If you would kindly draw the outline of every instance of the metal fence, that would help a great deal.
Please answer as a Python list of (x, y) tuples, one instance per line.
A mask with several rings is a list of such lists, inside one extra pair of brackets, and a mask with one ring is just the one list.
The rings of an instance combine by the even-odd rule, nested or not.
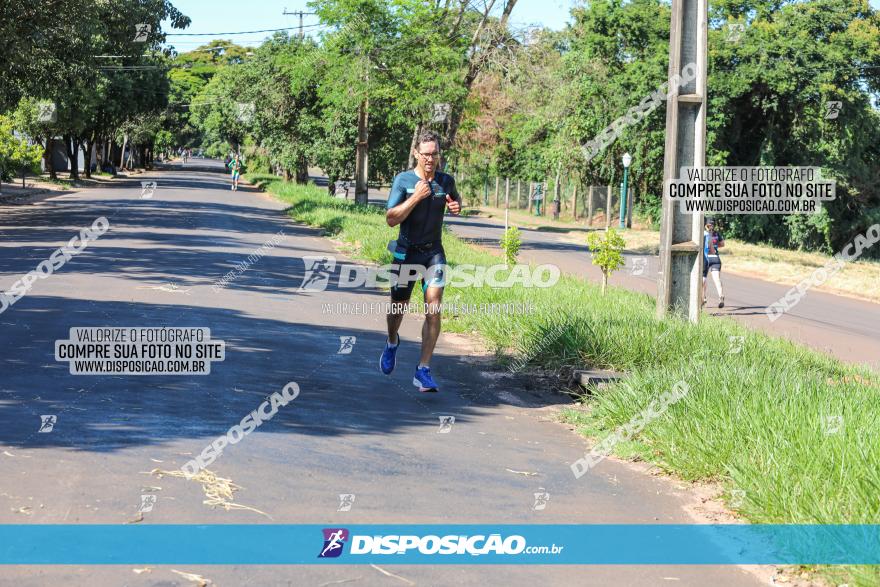
[[(475, 171), (465, 169), (451, 172), (456, 176), (458, 188), (468, 206), (491, 206), (503, 208), (507, 205), (512, 209), (524, 210), (540, 216), (551, 216), (553, 212), (553, 201), (558, 190), (561, 214), (597, 227), (615, 226), (619, 223), (620, 205), (620, 188), (605, 186), (582, 186), (561, 177), (558, 187), (553, 180), (541, 182), (491, 176), (480, 170)], [(626, 223), (631, 226), (633, 197), (633, 189), (629, 187)]]

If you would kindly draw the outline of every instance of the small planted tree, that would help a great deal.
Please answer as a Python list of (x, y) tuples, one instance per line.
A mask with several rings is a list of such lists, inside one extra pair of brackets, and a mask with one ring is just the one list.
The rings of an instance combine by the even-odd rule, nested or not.
[(41, 146), (28, 144), (27, 139), (13, 135), (14, 126), (12, 119), (6, 116), (0, 115), (0, 183), (11, 180), (13, 176), (25, 170), (38, 173), (42, 150)]
[(609, 228), (604, 233), (594, 232), (587, 235), (587, 242), (592, 258), (593, 264), (599, 266), (603, 273), (602, 292), (604, 296), (610, 274), (624, 265), (623, 251), (625, 246), (625, 241), (614, 228)]
[(515, 227), (510, 226), (504, 233), (500, 241), (501, 248), (504, 252), (507, 265), (509, 267), (515, 264), (521, 244), (521, 239), (519, 230)]

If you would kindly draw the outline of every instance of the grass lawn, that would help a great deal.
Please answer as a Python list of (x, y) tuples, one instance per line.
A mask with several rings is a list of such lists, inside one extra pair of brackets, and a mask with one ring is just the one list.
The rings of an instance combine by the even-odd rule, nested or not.
[[(658, 322), (654, 317), (654, 301), (649, 296), (612, 287), (602, 297), (600, 286), (566, 275), (551, 288), (448, 287), (443, 300), (473, 304), (515, 302), (532, 303), (536, 311), (531, 315), (469, 314), (444, 318), (444, 330), (477, 333), (494, 348), (501, 364), (522, 356), (531, 356), (530, 364), (553, 368), (589, 366), (625, 371), (628, 377), (589, 399), (590, 410), (570, 409), (564, 416), (586, 436), (599, 439), (626, 422), (679, 381), (686, 382), (691, 392), (650, 423), (632, 441), (617, 447), (617, 455), (647, 459), (685, 480), (720, 482), (727, 489), (744, 491), (738, 513), (754, 523), (880, 523), (880, 381), (868, 369), (848, 365), (788, 341), (745, 329), (733, 320), (707, 316), (697, 326), (675, 319)], [(298, 221), (322, 227), (346, 245), (353, 256), (383, 264), (392, 260), (385, 244), (398, 232), (386, 226), (383, 211), (328, 197), (323, 189), (284, 183), (273, 176), (246, 176), (291, 205), (288, 213)], [(499, 263), (501, 258), (475, 248), (446, 232), (443, 242), (450, 265), (466, 263), (489, 265)], [(880, 569), (872, 567), (822, 568), (822, 574), (855, 585), (876, 585), (880, 580)], [(546, 336), (564, 324), (561, 336)]]
[[(731, 272), (781, 284), (794, 286), (831, 260), (830, 256), (819, 253), (784, 249), (767, 245), (758, 245), (726, 238), (726, 245), (721, 251), (724, 271)], [(814, 289), (829, 293), (854, 297), (874, 302), (880, 302), (880, 262), (860, 259), (848, 263), (828, 281)], [(570, 220), (552, 221), (548, 216), (537, 217), (518, 210), (510, 210), (510, 220), (520, 226), (544, 227), (560, 233), (567, 242), (585, 243), (584, 229), (588, 228), (584, 222), (575, 223)], [(659, 231), (638, 227), (620, 232), (626, 241), (628, 251), (653, 255), (658, 254), (660, 236)], [(504, 209), (480, 206), (477, 210), (483, 215), (504, 220)], [(605, 223), (601, 219), (591, 226), (596, 229), (604, 229)], [(616, 217), (612, 223), (613, 228), (619, 224)]]

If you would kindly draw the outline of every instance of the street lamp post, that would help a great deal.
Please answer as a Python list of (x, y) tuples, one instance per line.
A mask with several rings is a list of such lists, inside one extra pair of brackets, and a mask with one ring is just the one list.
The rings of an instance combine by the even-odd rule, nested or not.
[(632, 158), (629, 153), (625, 153), (622, 158), (624, 169), (623, 179), (621, 187), (620, 221), (620, 229), (626, 229), (626, 224), (628, 193), (628, 170), (632, 162)]

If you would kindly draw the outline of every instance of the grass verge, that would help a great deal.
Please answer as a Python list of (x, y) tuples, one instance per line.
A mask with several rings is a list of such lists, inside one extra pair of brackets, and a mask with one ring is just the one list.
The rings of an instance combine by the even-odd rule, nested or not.
[[(880, 468), (880, 381), (869, 369), (852, 366), (793, 343), (747, 329), (730, 319), (707, 316), (697, 325), (674, 319), (658, 322), (654, 317), (654, 302), (649, 296), (612, 287), (604, 297), (598, 285), (564, 275), (554, 287), (493, 289), (489, 287), (447, 288), (445, 300), (471, 304), (508, 303), (533, 304), (532, 314), (466, 314), (444, 318), (444, 330), (479, 333), (494, 349), (501, 363), (510, 364), (519, 357), (529, 357), (529, 364), (556, 369), (586, 365), (628, 372), (625, 379), (589, 399), (591, 410), (568, 410), (564, 417), (588, 437), (599, 438), (627, 422), (677, 382), (684, 381), (691, 390), (662, 416), (648, 423), (632, 442), (618, 446), (621, 456), (647, 459), (685, 480), (721, 482), (727, 490), (736, 489), (740, 515), (755, 523), (880, 523)], [(397, 233), (386, 225), (382, 210), (328, 197), (323, 189), (280, 182), (274, 176), (249, 176), (245, 179), (266, 189), (290, 204), (289, 214), (298, 221), (323, 228), (357, 257), (381, 263), (391, 262), (386, 245)], [(500, 258), (475, 248), (446, 232), (443, 242), (450, 265), (466, 263), (485, 265), (500, 263)], [(823, 574), (858, 585), (876, 585), (880, 579), (880, 568), (851, 566), (822, 569)]]
[[(747, 243), (733, 239), (726, 239), (726, 245), (721, 251), (724, 270), (743, 275), (793, 287), (830, 261), (832, 257), (821, 253), (784, 249), (764, 244)], [(860, 259), (848, 263), (831, 279), (813, 289), (833, 294), (848, 296), (873, 302), (880, 302), (880, 290), (875, 286), (880, 280), (880, 262), (866, 259)], [(570, 221), (553, 221), (547, 217), (538, 217), (511, 210), (510, 216), (511, 222), (549, 232), (562, 233), (566, 241), (581, 244), (585, 242), (584, 234), (587, 229), (604, 230), (604, 221), (596, 222), (591, 227)], [(627, 243), (626, 251), (651, 255), (658, 255), (659, 231), (636, 227), (622, 233)], [(479, 211), (484, 215), (498, 219), (504, 219), (504, 209), (480, 206)], [(617, 226), (616, 218), (612, 225)]]

